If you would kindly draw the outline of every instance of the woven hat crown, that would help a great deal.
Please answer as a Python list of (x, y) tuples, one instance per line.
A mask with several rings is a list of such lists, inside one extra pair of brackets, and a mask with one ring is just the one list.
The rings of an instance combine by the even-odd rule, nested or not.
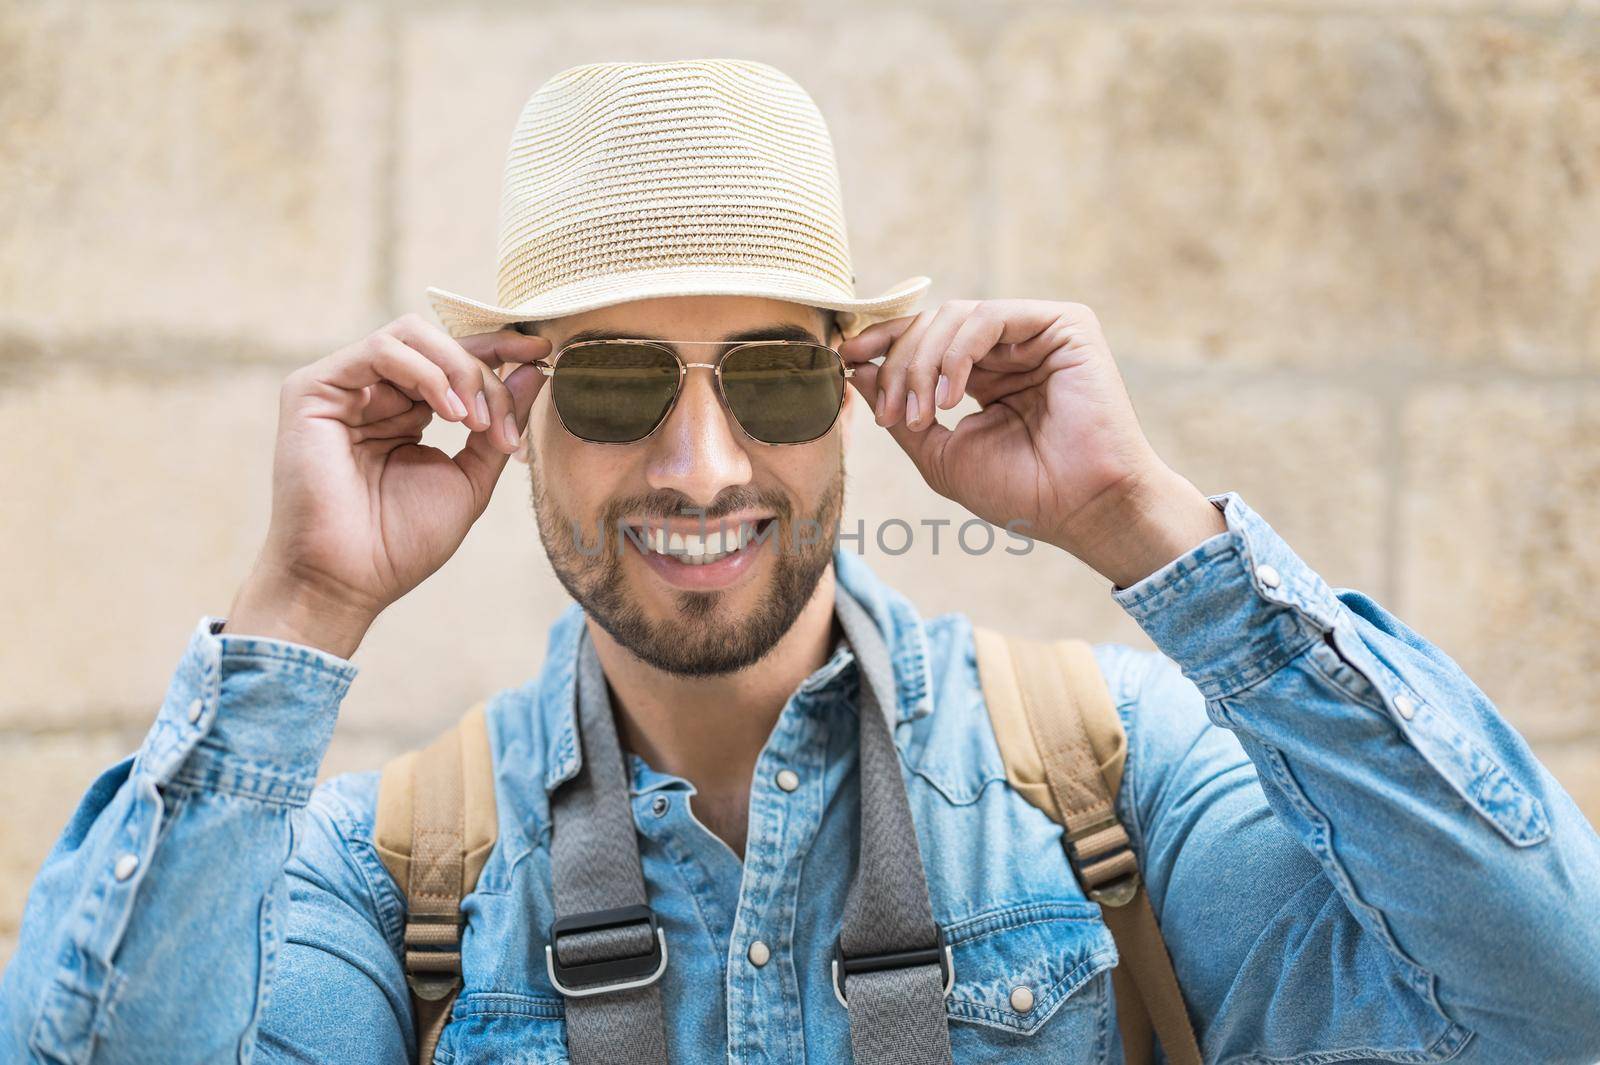
[(629, 300), (663, 295), (740, 294), (768, 296), (834, 309), (848, 335), (872, 320), (904, 312), (920, 298), (930, 279), (912, 277), (872, 300), (856, 297), (837, 161), (827, 124), (812, 97), (787, 74), (763, 62), (733, 59), (702, 59), (651, 63), (603, 62), (569, 67), (550, 78), (525, 102), (508, 150), (499, 213), (497, 300), (488, 305), (430, 287), (435, 308), (455, 336), (498, 328), (511, 321), (548, 318)]

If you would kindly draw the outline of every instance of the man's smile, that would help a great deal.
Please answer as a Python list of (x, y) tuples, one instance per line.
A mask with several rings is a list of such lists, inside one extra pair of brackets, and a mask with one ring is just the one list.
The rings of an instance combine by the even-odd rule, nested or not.
[(774, 538), (773, 516), (736, 519), (723, 518), (714, 523), (703, 520), (672, 519), (667, 521), (628, 524), (629, 534), (623, 538), (628, 550), (642, 559), (658, 577), (675, 588), (698, 591), (721, 590), (731, 586), (754, 568), (765, 540)]

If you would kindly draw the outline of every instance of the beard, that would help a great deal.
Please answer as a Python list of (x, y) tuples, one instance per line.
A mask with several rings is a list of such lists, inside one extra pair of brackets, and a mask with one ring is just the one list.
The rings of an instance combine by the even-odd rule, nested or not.
[[(530, 463), (533, 502), (541, 539), (557, 578), (580, 607), (623, 647), (657, 669), (684, 676), (708, 676), (737, 672), (761, 660), (783, 638), (809, 601), (833, 557), (843, 500), (844, 472), (841, 454), (839, 469), (811, 513), (797, 516), (788, 496), (740, 485), (727, 489), (702, 511), (679, 493), (667, 490), (611, 501), (603, 509), (598, 528), (583, 529), (580, 522), (549, 500), (536, 459)], [(731, 591), (673, 591), (677, 617), (661, 621), (650, 618), (628, 591), (623, 556), (626, 550), (621, 523), (625, 516), (648, 519), (684, 515), (710, 522), (743, 509), (771, 510), (774, 527), (762, 530), (766, 541), (752, 542), (752, 549), (773, 551), (773, 573), (768, 587), (746, 617), (732, 615), (726, 604)], [(586, 539), (592, 529), (595, 547)]]

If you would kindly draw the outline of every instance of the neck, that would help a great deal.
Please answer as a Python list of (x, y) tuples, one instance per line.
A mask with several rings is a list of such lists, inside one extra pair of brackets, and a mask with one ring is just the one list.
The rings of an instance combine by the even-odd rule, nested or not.
[[(611, 691), (620, 742), (659, 771), (685, 778), (696, 787), (695, 814), (742, 854), (744, 817), (755, 763), (791, 693), (810, 675), (826, 663), (834, 642), (834, 572), (830, 565), (794, 624), (759, 663), (734, 673), (712, 676), (686, 676), (662, 671), (632, 654), (591, 619), (585, 621)], [(724, 822), (721, 832), (711, 821)]]

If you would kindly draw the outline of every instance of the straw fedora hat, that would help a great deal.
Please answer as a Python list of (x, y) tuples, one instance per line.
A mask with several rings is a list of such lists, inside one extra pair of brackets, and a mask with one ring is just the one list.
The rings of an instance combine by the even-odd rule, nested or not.
[(732, 59), (698, 59), (661, 62), (604, 62), (573, 66), (554, 75), (527, 99), (507, 153), (499, 218), (497, 300), (490, 304), (430, 286), (426, 291), (441, 322), (454, 338), (655, 296), (726, 294), (768, 297), (833, 310), (846, 338), (878, 320), (904, 315), (913, 309), (931, 284), (927, 276), (910, 277), (875, 296), (857, 297), (832, 138), (816, 103), (792, 78), (767, 63)]

